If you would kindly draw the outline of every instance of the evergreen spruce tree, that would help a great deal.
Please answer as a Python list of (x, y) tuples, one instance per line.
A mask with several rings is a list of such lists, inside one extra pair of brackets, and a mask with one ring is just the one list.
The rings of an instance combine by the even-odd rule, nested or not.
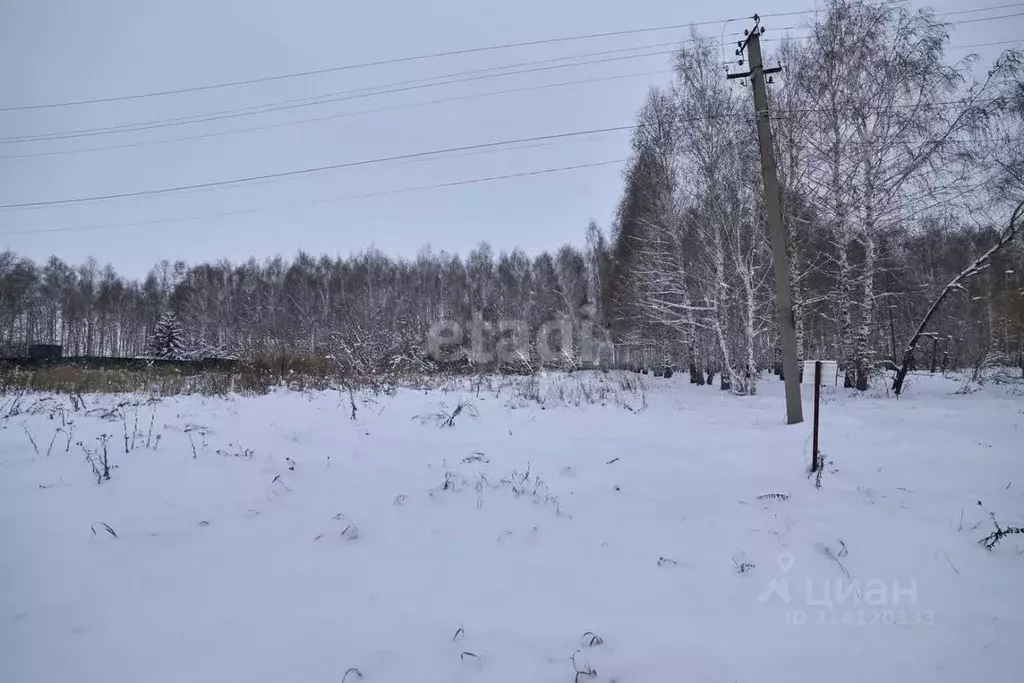
[(180, 323), (173, 312), (168, 311), (159, 321), (149, 342), (148, 355), (154, 358), (172, 360), (184, 360), (186, 356), (184, 344), (184, 335)]

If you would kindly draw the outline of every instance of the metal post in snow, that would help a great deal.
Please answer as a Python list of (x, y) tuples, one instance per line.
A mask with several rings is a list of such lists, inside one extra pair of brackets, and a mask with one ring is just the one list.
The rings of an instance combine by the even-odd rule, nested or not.
[(822, 373), (822, 361), (815, 361), (814, 384), (813, 434), (812, 457), (812, 472), (816, 472), (821, 467), (819, 452), (819, 418), (821, 375)]

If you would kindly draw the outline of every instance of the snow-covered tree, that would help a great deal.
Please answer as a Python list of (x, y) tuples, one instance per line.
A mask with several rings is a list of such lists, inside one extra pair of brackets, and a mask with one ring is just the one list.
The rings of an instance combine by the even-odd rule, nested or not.
[(167, 360), (182, 360), (186, 358), (186, 353), (184, 343), (184, 332), (174, 312), (169, 311), (162, 316), (150, 339), (147, 355), (155, 358)]

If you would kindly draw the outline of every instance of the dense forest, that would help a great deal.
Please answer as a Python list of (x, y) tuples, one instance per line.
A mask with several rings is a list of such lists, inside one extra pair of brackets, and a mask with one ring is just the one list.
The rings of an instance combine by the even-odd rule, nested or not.
[[(719, 372), (736, 393), (754, 393), (760, 372), (779, 363), (771, 258), (750, 86), (726, 80), (721, 40), (694, 33), (675, 57), (672, 83), (652, 90), (640, 109), (616, 219), (605, 231), (592, 222), (575, 245), (532, 256), (518, 250), (497, 253), (485, 242), (463, 257), (424, 248), (415, 259), (398, 259), (373, 251), (345, 258), (307, 255), (242, 263), (158, 264), (143, 281), (132, 281), (93, 261), (74, 267), (55, 257), (39, 265), (10, 252), (0, 253), (0, 355), (20, 355), (33, 343), (61, 343), (67, 355), (143, 356), (159, 320), (170, 310), (177, 314), (188, 355), (254, 357), (271, 354), (344, 358), (375, 368), (425, 359), (427, 332), (438, 320), (477, 321), (489, 345), (504, 333), (497, 321), (522, 321), (531, 334), (555, 319), (612, 343), (604, 362), (677, 365)], [(832, 0), (808, 29), (809, 39), (773, 42), (769, 58), (785, 68), (768, 89), (790, 262), (800, 358), (839, 358), (849, 385), (865, 389), (879, 364), (899, 361), (912, 334), (938, 294), (1006, 231), (1014, 206), (1024, 198), (1024, 54), (1008, 50), (992, 65), (948, 57), (949, 29), (932, 11), (843, 0)], [(1018, 238), (946, 300), (929, 324), (920, 362), (959, 368), (995, 362), (1024, 365), (1024, 251)], [(567, 366), (582, 362), (576, 347), (559, 361)], [(522, 363), (535, 368), (540, 362), (524, 348)]]

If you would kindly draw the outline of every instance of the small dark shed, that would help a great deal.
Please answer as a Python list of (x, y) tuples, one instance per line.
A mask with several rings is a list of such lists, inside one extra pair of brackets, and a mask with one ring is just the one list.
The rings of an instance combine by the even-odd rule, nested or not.
[(62, 346), (49, 344), (36, 344), (29, 347), (28, 352), (29, 358), (33, 359), (48, 360), (58, 360), (62, 358)]

